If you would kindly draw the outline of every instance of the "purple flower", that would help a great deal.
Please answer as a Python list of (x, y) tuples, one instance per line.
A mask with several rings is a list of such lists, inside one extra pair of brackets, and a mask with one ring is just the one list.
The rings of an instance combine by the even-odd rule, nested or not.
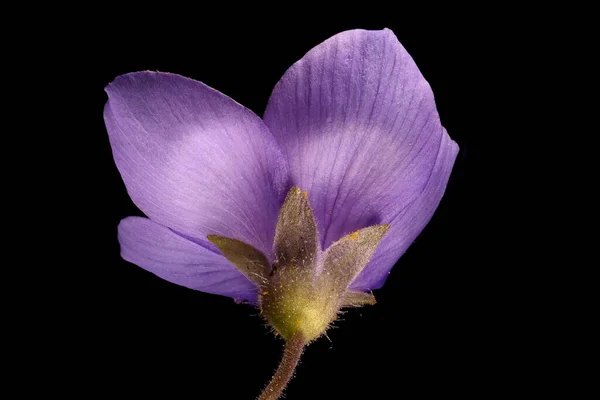
[(120, 222), (118, 233), (123, 258), (169, 281), (197, 290), (245, 300), (258, 306), (276, 331), (292, 343), (296, 334), (302, 334), (300, 348), (323, 333), (341, 307), (374, 303), (370, 290), (381, 288), (391, 269), (431, 218), (444, 192), (458, 148), (441, 125), (431, 89), (414, 62), (390, 30), (376, 31), (352, 30), (335, 35), (313, 49), (289, 69), (274, 88), (263, 119), (221, 93), (197, 81), (169, 73), (140, 72), (119, 76), (106, 88), (109, 98), (104, 114), (114, 158), (132, 200), (150, 218), (130, 217)]

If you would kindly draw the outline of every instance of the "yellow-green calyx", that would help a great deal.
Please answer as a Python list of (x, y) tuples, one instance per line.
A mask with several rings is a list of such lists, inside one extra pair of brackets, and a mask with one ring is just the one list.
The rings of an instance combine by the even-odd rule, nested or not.
[(308, 342), (315, 339), (324, 333), (335, 317), (340, 307), (338, 299), (320, 290), (318, 285), (311, 281), (310, 277), (306, 276), (293, 267), (288, 270), (282, 268), (274, 273), (278, 275), (266, 285), (260, 295), (259, 305), (263, 316), (275, 330), (279, 334), (287, 340), (299, 331)]
[(370, 293), (353, 292), (348, 290), (349, 285), (367, 264), (388, 228), (387, 224), (368, 226), (345, 236), (324, 251), (320, 247), (316, 226), (307, 193), (294, 186), (289, 192), (279, 214), (275, 235), (273, 250), (275, 261), (270, 265), (265, 255), (251, 246), (238, 240), (209, 234), (208, 239), (218, 247), (225, 257), (259, 287), (258, 304), (263, 316), (279, 335), (288, 340), (299, 333), (307, 343), (317, 338), (325, 332), (341, 308), (375, 303), (374, 297)]

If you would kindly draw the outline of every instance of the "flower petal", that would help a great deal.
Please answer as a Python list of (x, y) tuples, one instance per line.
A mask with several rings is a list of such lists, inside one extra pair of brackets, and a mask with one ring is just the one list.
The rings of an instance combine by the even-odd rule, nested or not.
[(184, 234), (201, 240), (206, 247), (217, 250), (205, 237), (212, 234), (238, 239), (250, 244), (266, 254), (270, 254), (278, 211), (287, 190), (287, 165), (272, 135), (259, 117), (221, 93), (199, 82), (174, 74), (147, 72), (141, 72), (119, 76), (106, 88), (109, 98), (104, 115), (115, 161), (132, 200), (151, 219)]
[(310, 51), (289, 69), (275, 87), (268, 104), (264, 119), (282, 149), (289, 164), (292, 184), (308, 191), (310, 202), (313, 206), (323, 248), (352, 231), (372, 225), (390, 223), (401, 211), (417, 200), (428, 181), (442, 142), (448, 136), (441, 125), (430, 86), (423, 77), (412, 59), (390, 30), (380, 31), (352, 30), (335, 35)]
[(121, 247), (121, 255), (124, 259), (145, 269), (170, 282), (204, 292), (255, 302), (258, 294), (258, 287), (236, 269), (225, 257), (184, 238), (171, 230), (149, 219), (140, 217), (128, 217), (121, 221), (118, 228), (118, 237)]
[(370, 262), (352, 283), (350, 288), (359, 291), (367, 291), (380, 288), (384, 283), (392, 267), (413, 242), (429, 221), (434, 213), (444, 193), (452, 168), (455, 159), (459, 149), (456, 143), (451, 140), (448, 135), (444, 134), (438, 156), (425, 188), (414, 202), (399, 212), (390, 223), (390, 229), (383, 239)]

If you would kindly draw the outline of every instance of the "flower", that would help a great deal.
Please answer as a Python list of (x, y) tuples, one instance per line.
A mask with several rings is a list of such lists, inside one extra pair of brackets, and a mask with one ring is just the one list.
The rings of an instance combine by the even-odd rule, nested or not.
[(274, 89), (262, 119), (233, 100), (202, 83), (174, 74), (142, 71), (117, 77), (106, 89), (109, 99), (103, 112), (114, 158), (131, 199), (149, 218), (127, 217), (119, 223), (118, 234), (123, 258), (167, 280), (197, 290), (245, 300), (259, 307), (273, 328), (289, 341), (301, 335), (298, 348), (323, 334), (341, 307), (374, 303), (370, 290), (381, 288), (392, 267), (432, 217), (445, 189), (458, 149), (441, 124), (430, 87), (411, 58), (390, 30), (376, 31), (355, 30), (343, 32), (318, 45), (288, 69)]

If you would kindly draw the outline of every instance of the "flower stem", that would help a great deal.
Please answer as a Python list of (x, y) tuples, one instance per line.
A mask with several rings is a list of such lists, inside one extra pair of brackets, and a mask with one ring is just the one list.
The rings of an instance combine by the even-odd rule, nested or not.
[(281, 395), (292, 377), (304, 349), (305, 343), (301, 334), (297, 333), (289, 339), (285, 346), (283, 356), (279, 366), (277, 370), (269, 383), (257, 400), (277, 400)]

